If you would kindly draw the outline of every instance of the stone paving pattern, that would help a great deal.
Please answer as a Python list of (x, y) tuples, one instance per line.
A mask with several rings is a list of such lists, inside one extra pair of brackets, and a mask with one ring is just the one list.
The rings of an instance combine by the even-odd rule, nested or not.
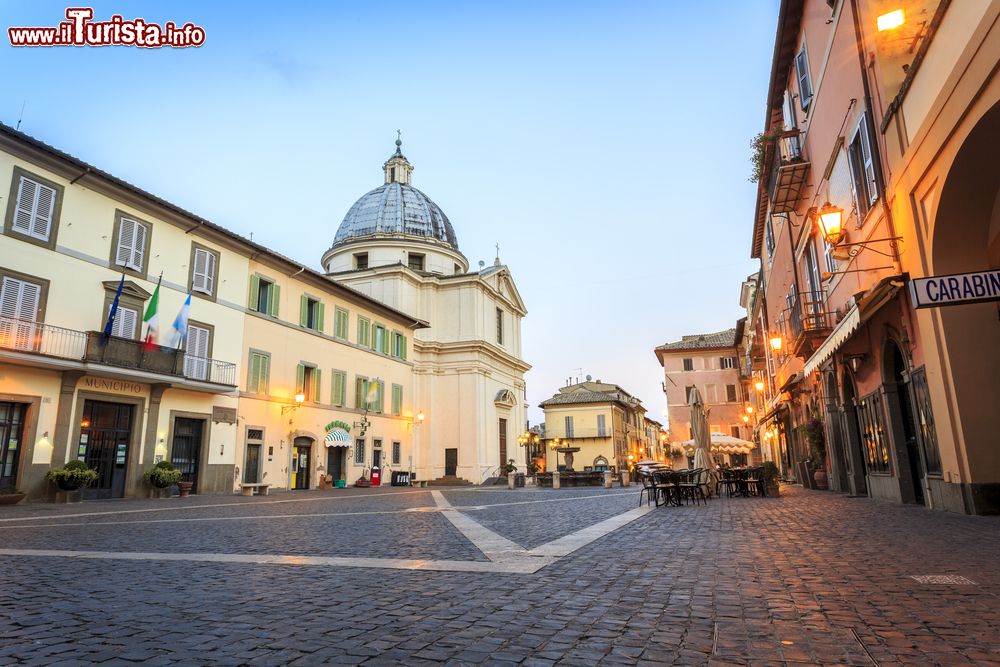
[[(56, 665), (135, 662), (152, 665), (471, 664), (578, 665), (615, 664), (745, 665), (749, 664), (948, 665), (1000, 665), (1000, 518), (960, 516), (786, 487), (780, 499), (715, 499), (707, 507), (661, 508), (529, 576), (338, 568), (0, 556), (0, 664)], [(190, 523), (188, 532), (201, 543), (226, 546), (217, 522)], [(385, 530), (387, 515), (370, 515), (367, 522), (347, 521), (356, 541)], [(962, 575), (977, 583), (965, 586), (920, 584), (909, 577), (922, 574)], [(284, 521), (276, 519), (252, 524), (262, 539), (282, 545)], [(17, 549), (27, 531), (9, 530), (0, 522), (0, 546)], [(541, 515), (573, 506), (584, 515), (595, 502), (539, 504)], [(50, 549), (75, 549), (59, 528), (46, 530)], [(396, 556), (387, 541), (375, 541), (368, 556)], [(528, 492), (490, 492), (495, 500), (523, 501)], [(280, 553), (295, 548), (289, 538)], [(109, 506), (90, 502), (88, 510)], [(457, 506), (458, 495), (444, 493)]]

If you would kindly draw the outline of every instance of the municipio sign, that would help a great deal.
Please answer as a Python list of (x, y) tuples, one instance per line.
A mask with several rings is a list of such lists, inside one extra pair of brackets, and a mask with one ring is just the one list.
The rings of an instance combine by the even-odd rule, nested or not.
[(915, 308), (923, 308), (981, 302), (1000, 301), (1000, 269), (986, 271), (911, 279), (910, 289)]

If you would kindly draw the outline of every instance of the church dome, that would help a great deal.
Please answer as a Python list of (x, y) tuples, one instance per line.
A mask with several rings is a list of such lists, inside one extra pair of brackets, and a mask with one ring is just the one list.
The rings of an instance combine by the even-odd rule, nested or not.
[(367, 193), (355, 202), (346, 214), (335, 235), (334, 247), (357, 240), (385, 235), (403, 235), (443, 243), (457, 251), (458, 247), (457, 239), (452, 225), (440, 207), (421, 191), (410, 185), (410, 178), (413, 168), (402, 153), (398, 139), (396, 151), (384, 164), (385, 184)]

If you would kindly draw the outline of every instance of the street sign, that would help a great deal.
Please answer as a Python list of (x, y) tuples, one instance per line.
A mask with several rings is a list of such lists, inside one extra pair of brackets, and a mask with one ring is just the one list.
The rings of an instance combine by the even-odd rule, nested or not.
[(915, 308), (925, 308), (981, 302), (1000, 301), (1000, 269), (986, 271), (911, 279), (910, 288), (912, 298)]

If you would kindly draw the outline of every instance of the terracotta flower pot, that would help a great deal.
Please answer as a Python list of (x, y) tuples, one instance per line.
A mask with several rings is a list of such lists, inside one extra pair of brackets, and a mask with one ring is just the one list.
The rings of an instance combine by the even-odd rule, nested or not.
[(27, 495), (23, 493), (10, 493), (6, 494), (0, 495), (0, 505), (13, 505), (17, 504), (23, 500)]
[(188, 497), (190, 493), (193, 486), (193, 482), (186, 482), (182, 481), (177, 483), (179, 490), (179, 496), (182, 498)]
[(814, 481), (816, 482), (816, 489), (821, 490), (828, 490), (828, 482), (826, 470), (822, 468), (818, 468), (813, 474)]

